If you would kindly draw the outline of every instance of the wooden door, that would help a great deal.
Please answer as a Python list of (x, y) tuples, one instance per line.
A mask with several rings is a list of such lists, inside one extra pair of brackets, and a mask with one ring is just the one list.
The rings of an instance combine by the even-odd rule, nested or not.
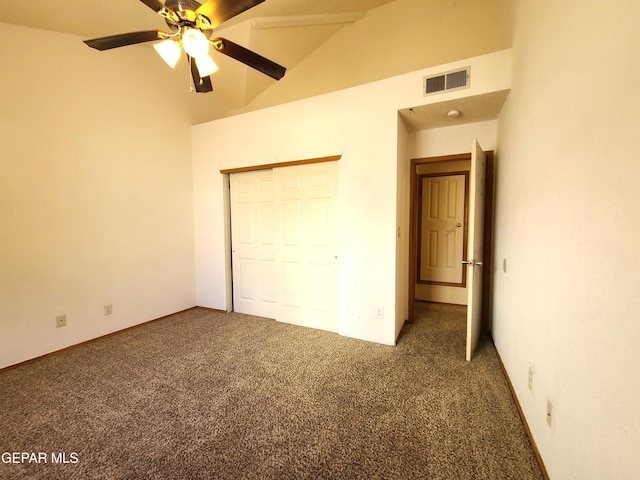
[(470, 361), (479, 340), (481, 329), (482, 297), (482, 287), (484, 251), (483, 247), (484, 221), (486, 166), (486, 157), (478, 142), (474, 139), (472, 149), (470, 180), (469, 223), (469, 240), (467, 254), (467, 258), (464, 262), (468, 271), (467, 337), (466, 342), (466, 359)]
[(427, 283), (454, 286), (464, 286), (464, 280), (462, 260), (464, 255), (465, 235), (465, 201), (466, 177), (465, 173), (444, 175), (440, 174), (421, 175), (419, 181), (419, 191), (420, 203), (419, 207), (418, 274), (418, 283)]

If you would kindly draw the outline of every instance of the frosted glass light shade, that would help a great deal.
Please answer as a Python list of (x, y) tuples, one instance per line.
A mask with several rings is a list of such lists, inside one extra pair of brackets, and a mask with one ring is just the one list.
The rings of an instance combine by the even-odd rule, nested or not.
[(202, 55), (195, 58), (196, 66), (197, 66), (200, 77), (205, 77), (210, 75), (217, 71), (219, 68), (215, 63), (210, 57), (209, 55)]
[(205, 35), (200, 30), (189, 28), (184, 31), (182, 38), (182, 43), (185, 50), (191, 57), (196, 58), (207, 55), (209, 47), (209, 43)]
[(174, 68), (181, 55), (181, 50), (178, 44), (174, 40), (168, 39), (161, 42), (157, 43), (153, 45), (154, 48), (165, 62), (172, 68)]

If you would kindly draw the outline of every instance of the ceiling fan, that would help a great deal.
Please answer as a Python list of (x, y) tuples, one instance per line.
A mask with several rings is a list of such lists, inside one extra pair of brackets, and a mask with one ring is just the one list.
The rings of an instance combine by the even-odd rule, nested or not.
[(258, 54), (224, 38), (218, 37), (211, 38), (215, 28), (235, 16), (265, 1), (266, 0), (206, 0), (202, 3), (195, 0), (167, 0), (163, 3), (159, 0), (139, 0), (164, 18), (171, 31), (167, 33), (159, 30), (140, 31), (92, 39), (84, 41), (88, 46), (101, 51), (136, 44), (161, 40), (153, 46), (170, 68), (174, 68), (184, 48), (188, 59), (196, 93), (204, 93), (213, 91), (210, 75), (219, 69), (209, 54), (209, 47), (265, 74), (278, 81), (284, 76), (286, 68)]

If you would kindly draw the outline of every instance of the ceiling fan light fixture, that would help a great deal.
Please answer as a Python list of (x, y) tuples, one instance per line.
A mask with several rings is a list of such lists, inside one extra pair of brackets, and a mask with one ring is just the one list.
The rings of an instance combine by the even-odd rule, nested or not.
[(199, 73), (202, 78), (210, 75), (216, 72), (219, 68), (217, 65), (209, 55), (202, 55), (195, 58), (196, 65)]
[(181, 55), (181, 50), (179, 45), (176, 41), (169, 39), (160, 42), (153, 45), (154, 48), (160, 56), (171, 68), (175, 68), (176, 65)]
[(164, 19), (170, 31), (154, 30), (137, 31), (84, 40), (85, 45), (100, 51), (150, 42), (154, 43), (155, 50), (171, 68), (175, 68), (183, 48), (187, 56), (188, 65), (195, 89), (199, 93), (213, 92), (210, 75), (218, 69), (209, 54), (210, 44), (220, 53), (276, 80), (280, 80), (286, 72), (286, 68), (238, 44), (222, 38), (212, 38), (215, 29), (232, 18), (261, 3), (266, 0), (139, 0)]
[(182, 35), (182, 43), (185, 50), (191, 57), (196, 58), (203, 56), (207, 56), (209, 47), (209, 42), (205, 35), (199, 30), (191, 28), (187, 28)]

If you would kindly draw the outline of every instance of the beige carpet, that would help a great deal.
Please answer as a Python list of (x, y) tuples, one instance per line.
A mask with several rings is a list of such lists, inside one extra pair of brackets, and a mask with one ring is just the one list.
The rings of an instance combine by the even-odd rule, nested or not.
[[(406, 324), (396, 347), (384, 346), (240, 314), (221, 314), (202, 309), (195, 309), (69, 350), (0, 373), (0, 478), (73, 479), (299, 479), (537, 479), (542, 478), (499, 365), (494, 345), (487, 339), (482, 340), (473, 363), (464, 361), (465, 308), (422, 303), (415, 324)], [(42, 453), (39, 462), (14, 463), (10, 452)]]

